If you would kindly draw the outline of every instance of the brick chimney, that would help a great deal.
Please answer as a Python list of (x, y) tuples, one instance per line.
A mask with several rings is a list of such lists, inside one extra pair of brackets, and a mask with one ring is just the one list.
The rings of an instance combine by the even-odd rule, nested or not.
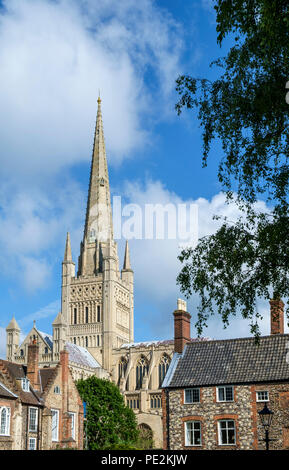
[(60, 352), (60, 360), (62, 375), (62, 382), (66, 384), (67, 384), (68, 379), (69, 367), (69, 354), (67, 350), (63, 350), (61, 351)]
[(40, 390), (39, 373), (38, 365), (39, 359), (39, 347), (36, 341), (36, 339), (33, 339), (31, 343), (28, 346), (28, 350), (27, 371), (27, 377), (29, 380), (32, 387), (36, 390)]
[(277, 334), (284, 334), (284, 304), (282, 300), (280, 299), (273, 299), (269, 301), (270, 303), (270, 308), (271, 326), (271, 330), (270, 335)]
[(190, 341), (191, 337), (190, 336), (190, 323), (191, 315), (186, 311), (187, 307), (185, 301), (181, 299), (178, 299), (177, 304), (177, 310), (173, 311), (174, 319), (174, 340), (175, 352), (182, 353), (184, 348), (185, 344)]

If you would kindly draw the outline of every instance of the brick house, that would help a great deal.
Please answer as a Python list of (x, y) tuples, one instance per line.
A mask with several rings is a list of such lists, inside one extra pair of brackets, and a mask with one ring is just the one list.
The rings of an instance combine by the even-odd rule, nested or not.
[(263, 409), (266, 402), (269, 409), (274, 412), (269, 437), (274, 440), (270, 442), (270, 449), (289, 449), (289, 335), (284, 333), (284, 303), (280, 300), (271, 300), (271, 334), (260, 338), (258, 345), (253, 338), (240, 338), (225, 340), (213, 340), (198, 342), (190, 342), (190, 314), (184, 310), (174, 311), (175, 335), (175, 353), (162, 386), (163, 426), (165, 449), (179, 450), (256, 449), (265, 449), (264, 439), (265, 433), (258, 412)]
[(26, 367), (9, 361), (0, 360), (0, 450), (47, 450), (59, 447), (70, 447), (82, 449), (83, 445), (83, 406), (68, 366), (68, 351), (60, 351), (60, 361), (55, 367), (39, 369), (38, 364), (39, 346), (33, 343), (28, 346), (28, 363)]

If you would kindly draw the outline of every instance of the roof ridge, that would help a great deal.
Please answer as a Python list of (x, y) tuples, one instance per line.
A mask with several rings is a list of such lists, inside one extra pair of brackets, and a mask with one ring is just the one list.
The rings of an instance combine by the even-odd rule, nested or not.
[[(203, 343), (207, 344), (207, 343), (226, 342), (244, 341), (247, 340), (253, 340), (256, 338), (253, 336), (249, 337), (240, 337), (236, 338), (218, 339), (211, 339), (207, 341), (197, 341), (191, 342), (193, 341), (189, 341), (185, 344), (188, 345), (198, 343)], [(280, 337), (289, 337), (289, 333), (286, 333), (282, 334), (276, 334), (272, 335), (272, 334), (258, 337), (260, 340), (269, 338)]]

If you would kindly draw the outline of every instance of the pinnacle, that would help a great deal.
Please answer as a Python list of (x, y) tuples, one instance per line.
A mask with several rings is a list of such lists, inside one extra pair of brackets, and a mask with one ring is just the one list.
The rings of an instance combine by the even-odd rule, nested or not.
[(65, 248), (64, 261), (72, 261), (71, 247), (70, 236), (69, 232), (67, 232), (66, 244)]
[(131, 270), (130, 257), (128, 241), (126, 241), (125, 254), (124, 259), (123, 270)]

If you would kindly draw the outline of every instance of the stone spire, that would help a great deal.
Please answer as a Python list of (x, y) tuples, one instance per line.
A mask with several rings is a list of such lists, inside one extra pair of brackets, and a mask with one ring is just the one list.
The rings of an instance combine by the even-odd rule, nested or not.
[(101, 108), (101, 100), (99, 96), (93, 150), (88, 197), (87, 204), (84, 234), (84, 243), (91, 243), (96, 241), (106, 241), (113, 240), (113, 230), (109, 183), (107, 162), (106, 155), (103, 127)]
[(70, 236), (69, 232), (67, 232), (66, 245), (65, 247), (64, 262), (70, 262), (72, 261), (71, 244), (70, 240)]
[(126, 241), (125, 253), (124, 258), (123, 270), (131, 270), (130, 257), (128, 241)]
[(6, 331), (11, 330), (15, 330), (20, 331), (20, 328), (14, 316), (14, 314), (12, 318), (12, 319), (6, 329)]

